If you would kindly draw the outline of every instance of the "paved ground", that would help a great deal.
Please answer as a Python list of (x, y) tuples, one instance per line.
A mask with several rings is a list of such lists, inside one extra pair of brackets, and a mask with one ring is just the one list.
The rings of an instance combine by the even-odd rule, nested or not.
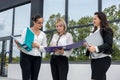
[(6, 77), (0, 77), (0, 80), (18, 80), (16, 79), (10, 79)]

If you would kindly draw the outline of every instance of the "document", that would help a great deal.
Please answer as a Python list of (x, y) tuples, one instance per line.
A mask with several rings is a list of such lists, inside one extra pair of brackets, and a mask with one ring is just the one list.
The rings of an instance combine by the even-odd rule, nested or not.
[(26, 48), (28, 47), (24, 45), (18, 40), (13, 36), (11, 34), (11, 36), (16, 43), (17, 41), (17, 45), (18, 45), (20, 50), (28, 51)]
[(22, 50), (22, 48), (25, 49), (27, 51), (31, 51), (32, 49), (32, 44), (34, 40), (34, 33), (30, 30), (31, 29), (27, 27), (25, 38), (23, 43), (19, 42), (12, 34), (11, 36), (14, 40), (18, 42), (18, 47), (19, 45)]
[(85, 38), (85, 42), (86, 41), (88, 45), (98, 46), (103, 44), (103, 39), (99, 31), (97, 32), (96, 32), (92, 34)]

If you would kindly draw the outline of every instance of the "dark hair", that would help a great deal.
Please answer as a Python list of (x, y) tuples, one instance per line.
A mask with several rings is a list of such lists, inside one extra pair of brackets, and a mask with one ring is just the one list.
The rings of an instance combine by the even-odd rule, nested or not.
[(39, 18), (43, 18), (41, 16), (37, 14), (38, 15), (36, 15), (32, 17), (32, 21), (36, 22)]
[[(106, 15), (102, 12), (95, 12), (94, 15), (97, 15), (100, 20), (100, 25), (101, 29), (103, 29), (110, 28), (107, 21)], [(94, 33), (97, 29), (97, 27), (95, 26), (93, 31)]]

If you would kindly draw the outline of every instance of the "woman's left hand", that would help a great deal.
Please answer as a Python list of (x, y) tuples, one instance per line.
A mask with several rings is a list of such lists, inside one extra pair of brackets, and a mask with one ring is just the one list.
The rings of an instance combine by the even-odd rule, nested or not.
[(58, 53), (63, 54), (64, 53), (64, 49), (55, 49), (54, 51)]
[(95, 46), (89, 46), (88, 49), (90, 52), (96, 52)]
[(39, 50), (40, 47), (38, 43), (34, 42), (32, 45), (33, 48), (38, 48)]

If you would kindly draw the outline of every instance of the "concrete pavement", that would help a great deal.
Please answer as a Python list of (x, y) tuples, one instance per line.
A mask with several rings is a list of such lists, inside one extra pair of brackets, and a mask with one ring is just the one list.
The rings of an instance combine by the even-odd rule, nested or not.
[(5, 77), (0, 77), (0, 80), (19, 80), (17, 79), (12, 79)]

